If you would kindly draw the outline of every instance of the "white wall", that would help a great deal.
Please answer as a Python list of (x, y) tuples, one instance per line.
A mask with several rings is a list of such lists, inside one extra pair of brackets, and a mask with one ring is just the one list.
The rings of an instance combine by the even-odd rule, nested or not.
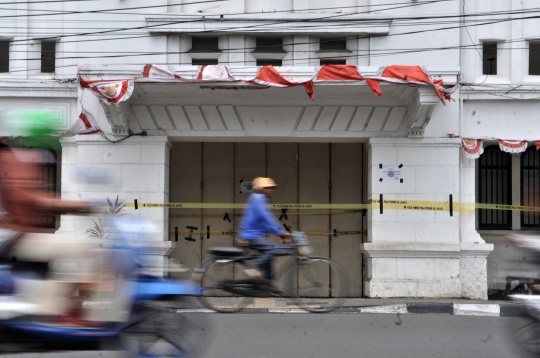
[[(408, 22), (399, 21), (399, 17), (420, 16), (435, 16), (459, 13), (458, 2), (430, 4), (404, 4), (396, 0), (396, 5), (388, 5), (389, 1), (375, 0), (346, 0), (338, 4), (315, 0), (292, 1), (286, 0), (272, 2), (252, 0), (233, 0), (224, 2), (169, 6), (165, 0), (151, 2), (140, 0), (129, 1), (114, 0), (106, 2), (62, 2), (51, 4), (29, 4), (7, 5), (6, 16), (15, 15), (19, 17), (3, 19), (0, 37), (29, 41), (17, 42), (13, 58), (14, 67), (24, 71), (17, 74), (36, 79), (51, 79), (51, 75), (39, 73), (40, 48), (38, 39), (53, 37), (59, 41), (56, 77), (75, 78), (78, 64), (125, 64), (168, 63), (174, 65), (185, 61), (176, 54), (167, 55), (167, 51), (175, 52), (186, 51), (190, 47), (182, 46), (177, 40), (167, 41), (167, 35), (149, 35), (145, 18), (153, 14), (233, 14), (269, 12), (285, 13), (290, 11), (324, 13), (339, 20), (340, 14), (356, 13), (387, 15), (394, 18), (389, 35), (364, 39), (349, 38), (349, 46), (353, 53), (349, 62), (363, 65), (380, 66), (394, 64), (452, 68), (456, 69), (459, 65), (459, 51), (456, 47), (459, 43), (458, 30), (432, 31), (442, 25), (412, 25)], [(292, 52), (284, 62), (295, 65), (318, 65), (318, 58), (313, 52), (318, 48), (317, 37), (282, 33), (297, 43), (314, 42), (310, 44), (295, 45), (288, 49)], [(455, 49), (405, 53), (427, 47), (449, 47)], [(242, 45), (245, 39), (230, 39), (227, 47)], [(240, 59), (251, 65), (252, 59), (248, 56)], [(231, 56), (235, 64), (242, 65), (237, 56)], [(406, 32), (427, 31), (417, 34), (406, 34)], [(53, 15), (54, 12), (68, 12), (62, 15)], [(228, 59), (224, 57), (221, 62), (227, 63)], [(9, 75), (0, 74), (0, 79)], [(147, 7), (141, 10), (131, 8)], [(30, 14), (47, 16), (26, 16)], [(108, 33), (90, 34), (104, 31)]]

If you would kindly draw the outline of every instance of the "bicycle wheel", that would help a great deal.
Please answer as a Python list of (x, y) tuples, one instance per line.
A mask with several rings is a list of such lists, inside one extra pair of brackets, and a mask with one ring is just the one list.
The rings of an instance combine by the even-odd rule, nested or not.
[[(201, 285), (203, 289), (203, 294), (198, 298), (204, 306), (215, 311), (225, 313), (234, 313), (244, 308), (251, 299), (240, 294), (242, 290), (247, 290), (251, 287), (250, 280), (244, 273), (244, 266), (238, 262), (233, 262), (227, 259), (215, 259), (203, 266), (204, 273), (202, 274)], [(234, 291), (237, 295), (232, 295)]]
[(184, 358), (193, 356), (204, 347), (210, 333), (209, 328), (208, 317), (203, 313), (178, 313), (174, 310), (150, 305), (138, 304), (135, 309), (129, 322), (117, 338), (117, 343), (122, 350), (131, 357), (141, 358), (158, 357), (167, 357)]
[(512, 325), (514, 338), (521, 348), (528, 352), (536, 354), (536, 355), (540, 353), (540, 322), (532, 317), (518, 317), (513, 319)]
[(330, 312), (340, 307), (343, 303), (343, 299), (347, 296), (348, 288), (348, 276), (344, 269), (337, 263), (329, 259), (319, 258), (309, 258), (298, 263), (296, 272), (291, 272), (292, 281), (289, 285), (289, 293), (298, 306), (308, 311), (316, 313), (321, 313)]

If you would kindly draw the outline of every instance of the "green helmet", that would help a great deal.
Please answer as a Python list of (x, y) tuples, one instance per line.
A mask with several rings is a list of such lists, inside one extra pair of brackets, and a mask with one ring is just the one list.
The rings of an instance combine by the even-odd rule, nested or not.
[(58, 112), (50, 110), (26, 109), (9, 111), (2, 122), (2, 131), (3, 135), (18, 137), (25, 137), (30, 140), (33, 146), (40, 147), (44, 139), (53, 135), (57, 129), (55, 125), (58, 121)]

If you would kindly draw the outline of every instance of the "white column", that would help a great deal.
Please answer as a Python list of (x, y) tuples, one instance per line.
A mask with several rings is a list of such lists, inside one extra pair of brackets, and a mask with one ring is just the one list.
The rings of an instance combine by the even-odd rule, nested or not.
[[(167, 137), (140, 137), (130, 138), (120, 143), (112, 144), (96, 135), (62, 139), (62, 197), (69, 199), (95, 200), (107, 205), (106, 199), (115, 200), (117, 196), (126, 203), (133, 203), (135, 199), (140, 203), (147, 202), (163, 203), (169, 201), (169, 159), (170, 143)], [(123, 213), (146, 219), (155, 224), (158, 230), (152, 252), (166, 252), (171, 245), (168, 232), (168, 209), (160, 208), (136, 209), (132, 206), (124, 208)], [(62, 216), (59, 232), (88, 237), (87, 230), (94, 227), (93, 217)], [(163, 256), (156, 255), (154, 265), (163, 271)], [(87, 173), (92, 179), (91, 181), (81, 178), (81, 173)]]
[(14, 42), (11, 43), (10, 48), (10, 71), (14, 71), (15, 77), (20, 80), (24, 80), (28, 78), (28, 55), (29, 41), (27, 41), (28, 22), (27, 11), (28, 3), (18, 3), (17, 6), (16, 32), (17, 34), (14, 38)]
[(179, 52), (180, 50), (179, 59), (179, 64), (182, 65), (191, 65), (192, 61), (191, 56), (186, 52), (189, 51), (192, 47), (192, 36), (182, 35), (179, 38)]
[(522, 0), (511, 0), (513, 16), (516, 20), (511, 21), (511, 35), (509, 38), (510, 41), (515, 41), (507, 45), (512, 49), (508, 50), (510, 59), (509, 63), (510, 71), (510, 80), (512, 84), (520, 84), (524, 76), (528, 75), (528, 66), (523, 66), (528, 63), (528, 52), (526, 49), (528, 46), (527, 42), (519, 39), (523, 39), (523, 21), (521, 20), (522, 14), (518, 12), (522, 10)]
[[(245, 36), (243, 35), (228, 35), (228, 49), (223, 51), (228, 51), (228, 63), (232, 66), (244, 66), (245, 62), (245, 52), (244, 48), (245, 48), (244, 40)], [(247, 50), (250, 51), (252, 50)]]
[[(383, 209), (383, 215), (376, 207), (368, 213), (368, 242), (362, 245), (367, 267), (367, 275), (364, 293), (370, 297), (461, 297), (461, 283), (459, 277), (460, 252), (459, 237), (460, 213), (455, 211), (451, 217), (448, 211), (402, 210)], [(400, 201), (425, 201), (427, 206), (432, 202), (448, 202), (450, 193), (455, 198), (459, 197), (459, 140), (443, 138), (408, 139), (384, 138), (371, 138), (367, 144), (368, 154), (368, 199), (379, 199), (379, 195), (383, 193), (383, 200)], [(379, 165), (399, 165), (402, 164), (403, 184), (398, 181), (380, 180)]]
[(167, 35), (167, 64), (172, 65), (178, 65), (180, 62), (180, 36), (178, 35)]
[(310, 48), (310, 37), (302, 35), (294, 35), (293, 52), (293, 66), (307, 66), (311, 65), (310, 57), (311, 53)]
[[(488, 283), (487, 280), (487, 257), (493, 249), (493, 244), (486, 244), (476, 230), (476, 210), (462, 210), (461, 214), (460, 257), (460, 271), (459, 275), (462, 288), (461, 296), (465, 298), (487, 300)], [(476, 201), (476, 160), (466, 158), (461, 149), (461, 156), (461, 202), (465, 204), (474, 204)]]
[[(512, 194), (512, 205), (520, 206), (521, 204), (521, 157), (511, 156), (512, 174), (512, 182), (511, 186)], [(521, 211), (514, 210), (516, 211), (512, 211), (512, 230), (521, 230)]]
[(476, 160), (468, 159), (461, 149), (461, 183), (462, 189), (460, 198), (458, 200), (464, 204), (461, 214), (461, 242), (466, 243), (480, 243), (484, 244), (485, 242), (478, 233), (476, 229), (476, 211), (474, 208), (474, 204), (476, 201)]

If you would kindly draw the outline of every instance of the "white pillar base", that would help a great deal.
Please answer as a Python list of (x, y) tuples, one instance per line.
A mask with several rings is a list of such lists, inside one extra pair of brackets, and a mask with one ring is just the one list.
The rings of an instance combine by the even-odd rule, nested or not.
[(461, 297), (472, 299), (487, 300), (488, 296), (487, 267), (487, 256), (493, 250), (494, 244), (477, 244), (463, 243), (460, 245), (461, 255), (459, 273), (462, 288)]
[(366, 243), (361, 246), (366, 262), (367, 271), (364, 286), (364, 294), (368, 297), (415, 297), (440, 298), (461, 297), (461, 283), (459, 278), (460, 246), (456, 244), (380, 244)]

